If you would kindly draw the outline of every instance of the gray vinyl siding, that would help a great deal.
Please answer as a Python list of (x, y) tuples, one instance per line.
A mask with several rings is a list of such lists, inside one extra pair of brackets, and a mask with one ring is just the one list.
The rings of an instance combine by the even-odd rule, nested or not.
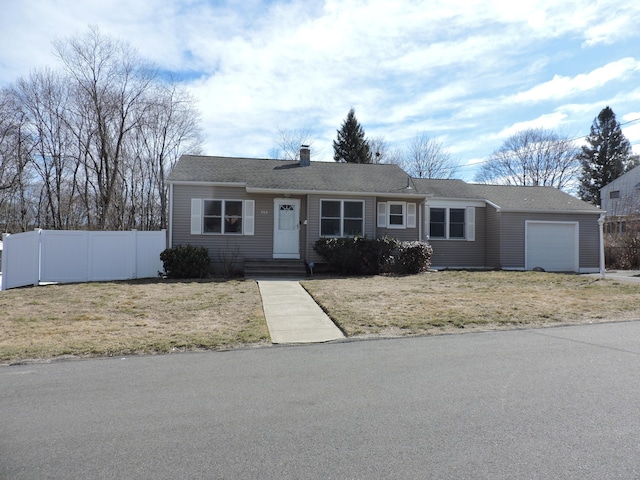
[(599, 268), (600, 262), (600, 241), (598, 221), (600, 214), (594, 215), (584, 215), (580, 217), (579, 234), (579, 267), (582, 269), (595, 269)]
[(574, 222), (579, 222), (579, 269), (597, 268), (599, 264), (599, 227), (597, 221), (600, 214), (583, 214), (579, 215), (567, 214), (551, 214), (519, 213), (501, 212), (502, 231), (501, 252), (501, 268), (508, 269), (525, 269), (525, 221)]
[[(172, 245), (189, 245), (203, 246), (207, 248), (213, 264), (220, 263), (222, 257), (236, 257), (241, 267), (245, 259), (273, 259), (274, 198), (283, 198), (276, 195), (264, 195), (248, 194), (244, 188), (209, 186), (196, 186), (174, 185), (173, 190), (173, 216)], [(191, 198), (235, 200), (255, 200), (255, 226), (254, 235), (190, 235)], [(290, 197), (300, 199), (300, 217), (301, 223), (305, 219), (306, 205), (306, 197)], [(305, 246), (305, 229), (303, 224), (300, 229), (300, 242), (301, 258), (303, 258)]]
[(485, 209), (486, 219), (485, 247), (486, 257), (486, 266), (489, 268), (501, 268), (501, 261), (500, 257), (501, 253), (501, 219), (500, 215), (494, 207), (487, 205)]
[(486, 264), (485, 252), (486, 238), (485, 232), (486, 208), (475, 207), (475, 240), (471, 241), (454, 239), (447, 240), (441, 239), (428, 240), (433, 249), (433, 254), (431, 263), (434, 268), (484, 268)]

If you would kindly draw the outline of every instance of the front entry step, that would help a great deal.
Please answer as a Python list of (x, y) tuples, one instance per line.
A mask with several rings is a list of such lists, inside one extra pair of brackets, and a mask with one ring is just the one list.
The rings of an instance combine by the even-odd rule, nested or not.
[(306, 266), (302, 260), (271, 259), (267, 260), (245, 260), (244, 271), (245, 278), (266, 277), (304, 277), (307, 275)]

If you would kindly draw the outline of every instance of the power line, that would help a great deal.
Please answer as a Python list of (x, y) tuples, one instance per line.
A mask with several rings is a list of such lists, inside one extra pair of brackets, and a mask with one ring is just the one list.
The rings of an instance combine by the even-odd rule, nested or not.
[[(466, 165), (461, 165), (457, 168), (462, 169), (469, 168), (488, 163), (492, 160), (490, 158), (486, 158), (486, 159), (475, 162), (464, 164)], [(588, 134), (582, 135), (572, 138), (560, 141), (559, 143), (568, 143), (573, 142), (577, 140), (584, 139), (590, 135), (590, 133)], [(636, 122), (640, 121), (640, 117), (632, 119), (623, 123), (617, 123), (620, 127)], [(630, 143), (631, 147), (635, 146), (640, 145), (639, 143)]]

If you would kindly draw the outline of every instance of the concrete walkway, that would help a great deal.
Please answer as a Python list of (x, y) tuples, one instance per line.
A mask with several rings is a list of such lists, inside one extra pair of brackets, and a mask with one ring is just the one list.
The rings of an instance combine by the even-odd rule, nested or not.
[(277, 344), (291, 344), (325, 342), (344, 338), (343, 334), (303, 288), (297, 280), (271, 279), (262, 279), (257, 281), (262, 298), (263, 307), (272, 343)]

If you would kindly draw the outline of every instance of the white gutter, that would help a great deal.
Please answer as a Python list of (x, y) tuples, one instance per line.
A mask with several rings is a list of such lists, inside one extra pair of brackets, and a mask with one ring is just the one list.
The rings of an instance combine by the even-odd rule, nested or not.
[(197, 181), (168, 181), (167, 183), (170, 185), (196, 186), (233, 187), (245, 187), (248, 185), (244, 182), (219, 182)]
[(255, 188), (246, 188), (247, 193), (264, 194), (270, 194), (281, 195), (285, 194), (296, 195), (326, 195), (358, 197), (367, 196), (371, 196), (389, 198), (398, 198), (396, 197), (423, 199), (427, 198), (427, 195), (423, 194), (409, 194), (401, 192), (392, 193), (388, 192), (365, 192), (318, 190), (295, 190), (277, 189)]

